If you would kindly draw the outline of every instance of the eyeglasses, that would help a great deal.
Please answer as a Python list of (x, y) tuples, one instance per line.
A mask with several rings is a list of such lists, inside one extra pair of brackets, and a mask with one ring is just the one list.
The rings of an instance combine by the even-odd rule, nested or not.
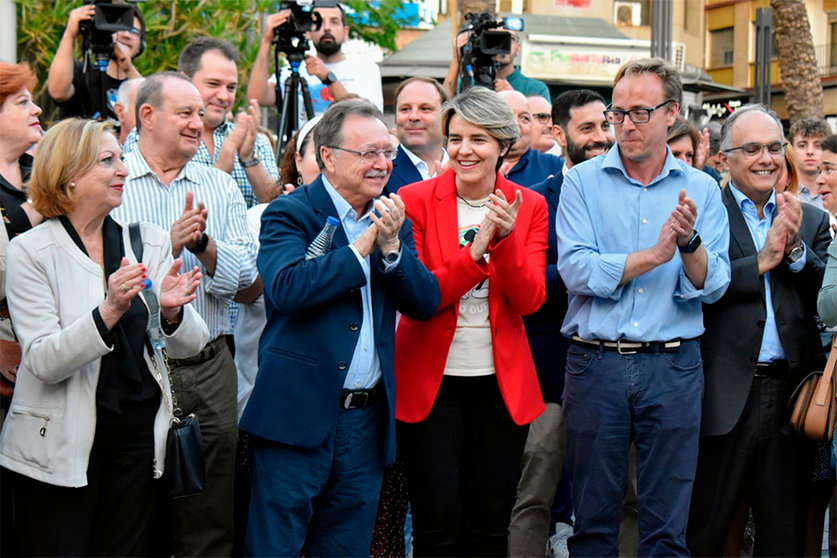
[(535, 113), (531, 115), (542, 125), (548, 125), (551, 120), (551, 113)]
[(756, 142), (745, 143), (745, 144), (735, 147), (723, 150), (724, 153), (729, 153), (736, 150), (741, 150), (744, 155), (748, 157), (755, 157), (760, 156), (764, 149), (767, 149), (770, 156), (777, 156), (784, 155), (788, 143), (776, 141), (768, 144), (764, 144)]
[(359, 151), (345, 148), (338, 146), (328, 145), (327, 147), (356, 154), (365, 162), (370, 163), (375, 161), (382, 153), (387, 160), (393, 160), (397, 157), (397, 152), (394, 148), (389, 148), (377, 150)]
[(116, 31), (118, 32), (123, 31), (131, 34), (136, 36), (140, 36), (141, 35), (141, 31), (139, 28), (135, 27), (131, 27), (127, 29), (121, 29), (120, 31)]
[(652, 112), (666, 105), (673, 101), (669, 99), (652, 108), (638, 108), (627, 110), (613, 109), (609, 108), (604, 111), (605, 118), (613, 125), (619, 125), (623, 123), (626, 114), (634, 124), (643, 124), (649, 122), (651, 117)]

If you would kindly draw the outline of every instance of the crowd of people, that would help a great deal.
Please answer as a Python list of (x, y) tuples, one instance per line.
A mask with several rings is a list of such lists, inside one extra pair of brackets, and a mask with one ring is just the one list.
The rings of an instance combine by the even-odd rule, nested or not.
[[(798, 120), (786, 130), (776, 113), (763, 105), (746, 105), (702, 131), (681, 116), (682, 86), (678, 72), (659, 58), (628, 61), (615, 75), (610, 101), (590, 89), (570, 89), (552, 99), (547, 85), (523, 75), (514, 63), (520, 40), (512, 31), (512, 54), (498, 56), (495, 90), (458, 84), (456, 48), (445, 83), (421, 75), (404, 80), (394, 92), (394, 129), (385, 124), (379, 69), (342, 53), (349, 27), (338, 4), (316, 8), (323, 25), (308, 33), (315, 50), (299, 66), (316, 102), (310, 119), (300, 100), (299, 126), (280, 154), (270, 133), (260, 127), (260, 107), (281, 104), (288, 69), (268, 75), (274, 29), (288, 21), (288, 10), (269, 15), (252, 75), (240, 76), (238, 50), (224, 38), (196, 37), (182, 50), (175, 70), (140, 76), (133, 64), (148, 40), (141, 10), (132, 6), (133, 28), (115, 33), (110, 64), (92, 78), (73, 57), (76, 38), (95, 7), (73, 9), (49, 72), (47, 90), (61, 108), (60, 120), (43, 131), (34, 75), (26, 65), (0, 62), (0, 371), (0, 554), (34, 556), (577, 556), (820, 556), (826, 511), (831, 503), (831, 538), (837, 533), (832, 440), (814, 442), (789, 430), (789, 402), (798, 383), (825, 365), (837, 318), (837, 137), (824, 120)], [(199, 420), (205, 485), (198, 495), (171, 497), (169, 430), (175, 416)], [(242, 80), (249, 100), (237, 115), (232, 113)]]

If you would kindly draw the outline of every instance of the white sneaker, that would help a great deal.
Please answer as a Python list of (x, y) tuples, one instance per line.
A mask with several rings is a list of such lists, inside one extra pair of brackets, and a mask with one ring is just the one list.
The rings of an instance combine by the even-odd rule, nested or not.
[(569, 554), (567, 542), (568, 538), (573, 534), (573, 527), (565, 523), (557, 522), (555, 529), (555, 534), (550, 537), (547, 541), (546, 548), (546, 554), (547, 558), (569, 558)]

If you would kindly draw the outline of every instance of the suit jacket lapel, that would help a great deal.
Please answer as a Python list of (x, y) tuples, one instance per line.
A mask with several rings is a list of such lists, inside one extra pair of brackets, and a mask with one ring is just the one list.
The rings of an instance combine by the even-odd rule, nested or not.
[(740, 252), (744, 255), (751, 255), (757, 252), (752, 236), (738, 204), (730, 189), (731, 185), (724, 189), (722, 196), (723, 200), (728, 212), (730, 227), (730, 234), (731, 240), (735, 242)]
[(409, 184), (423, 180), (422, 176), (416, 168), (412, 161), (406, 153), (403, 147), (399, 145), (396, 158), (393, 162), (393, 169), (392, 174), (398, 176), (405, 184)]
[(437, 181), (433, 195), (432, 205), (438, 233), (439, 250), (440, 256), (438, 264), (454, 258), (459, 249), (458, 217), (456, 197), (455, 175), (452, 169), (448, 169)]

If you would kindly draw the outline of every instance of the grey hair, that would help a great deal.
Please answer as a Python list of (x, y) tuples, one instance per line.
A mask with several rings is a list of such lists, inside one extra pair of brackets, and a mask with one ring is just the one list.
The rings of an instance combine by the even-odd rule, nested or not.
[(340, 146), (343, 140), (343, 124), (347, 116), (358, 116), (373, 119), (377, 119), (383, 123), (383, 117), (380, 111), (370, 101), (363, 99), (352, 99), (335, 102), (327, 108), (319, 123), (315, 126), (313, 134), (316, 160), (321, 171), (326, 169), (319, 149), (324, 146)]
[(682, 84), (680, 76), (675, 67), (660, 58), (650, 58), (631, 61), (623, 65), (618, 71), (614, 79), (613, 85), (615, 86), (621, 79), (627, 76), (644, 74), (648, 73), (656, 75), (663, 81), (665, 101), (682, 102)]
[(474, 87), (462, 93), (444, 104), (442, 108), (442, 126), (445, 137), (449, 135), (450, 120), (455, 115), (470, 123), (485, 129), (489, 134), (499, 142), (503, 150), (514, 143), (520, 136), (520, 130), (515, 118), (513, 110), (498, 93), (483, 87)]
[(158, 111), (162, 108), (163, 100), (162, 90), (164, 82), (169, 79), (179, 79), (187, 82), (191, 84), (192, 82), (190, 78), (184, 74), (172, 71), (163, 71), (148, 76), (139, 87), (137, 94), (135, 105), (136, 129), (138, 134), (141, 130), (140, 108), (147, 103)]
[(130, 92), (135, 86), (139, 86), (144, 81), (145, 77), (139, 77), (126, 80), (122, 82), (117, 91), (117, 102), (121, 104), (125, 107), (127, 107), (129, 103)]
[(758, 112), (766, 115), (773, 119), (778, 128), (783, 142), (784, 140), (784, 133), (780, 118), (777, 113), (762, 104), (745, 104), (734, 111), (726, 120), (721, 127), (720, 138), (720, 151), (727, 151), (732, 147), (731, 142), (731, 131), (736, 120), (746, 113), (754, 112)]

